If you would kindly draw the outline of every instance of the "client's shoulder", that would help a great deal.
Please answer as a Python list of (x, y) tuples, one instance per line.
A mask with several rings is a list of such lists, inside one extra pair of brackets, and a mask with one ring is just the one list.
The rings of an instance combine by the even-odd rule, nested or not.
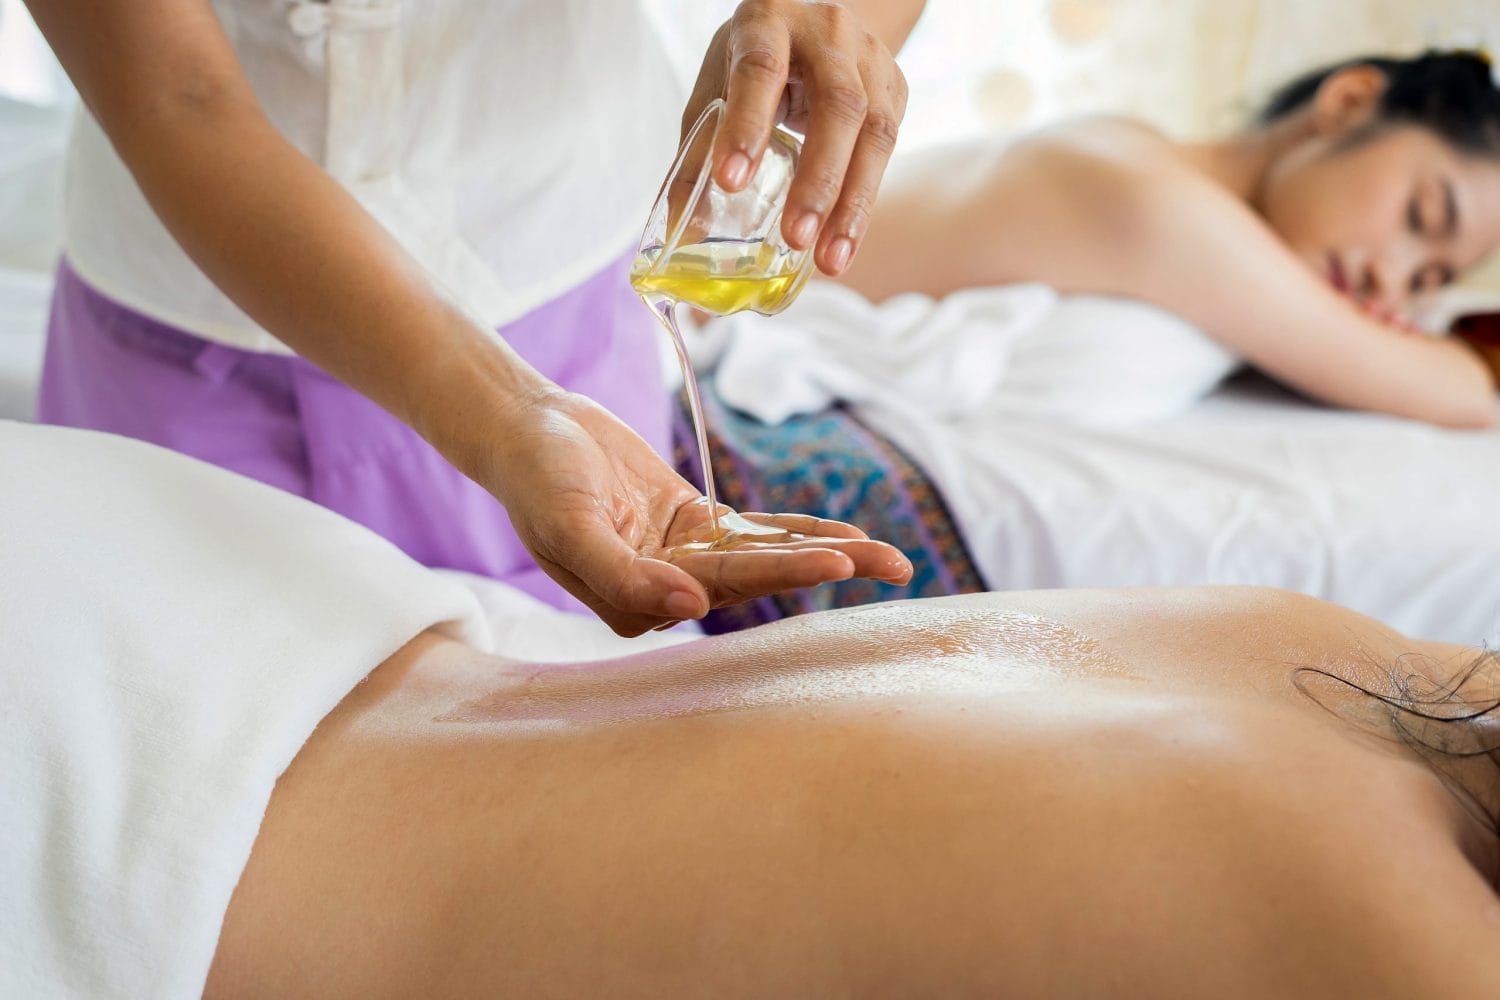
[(1068, 121), (1018, 138), (1011, 144), (991, 175), (992, 181), (1037, 194), (1050, 191), (1067, 203), (1061, 213), (1084, 219), (1125, 246), (1137, 245), (1147, 253), (1165, 236), (1163, 223), (1195, 212), (1195, 206), (1224, 199), (1226, 192), (1205, 175), (1186, 147), (1142, 121), (1117, 117), (1094, 117)]
[(1089, 168), (1121, 180), (1154, 177), (1163, 169), (1174, 170), (1188, 167), (1183, 147), (1155, 128), (1140, 120), (1115, 116), (1094, 116), (1069, 120), (1031, 133), (1016, 141), (1013, 148), (1018, 155), (1052, 160), (1057, 164), (1077, 168)]

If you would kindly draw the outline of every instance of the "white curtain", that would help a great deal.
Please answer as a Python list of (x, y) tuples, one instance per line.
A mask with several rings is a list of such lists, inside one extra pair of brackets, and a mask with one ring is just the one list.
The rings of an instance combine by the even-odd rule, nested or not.
[(1350, 56), (1375, 53), (1413, 53), (1428, 47), (1476, 47), (1488, 41), (1500, 48), (1500, 9), (1490, 0), (1176, 0), (929, 0), (927, 12), (902, 57), (913, 90), (906, 137), (908, 148), (985, 129), (1029, 127), (1070, 114), (1125, 113), (1143, 117), (1185, 137), (1203, 136), (1239, 122), (1278, 85), (1304, 70)]

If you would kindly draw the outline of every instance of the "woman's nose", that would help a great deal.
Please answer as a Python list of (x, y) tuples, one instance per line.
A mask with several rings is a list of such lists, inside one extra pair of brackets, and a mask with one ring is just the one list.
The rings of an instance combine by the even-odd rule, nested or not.
[(1396, 253), (1384, 253), (1372, 257), (1366, 264), (1363, 277), (1360, 283), (1360, 301), (1362, 305), (1395, 311), (1404, 308), (1410, 300), (1410, 287), (1411, 277), (1415, 272), (1415, 265), (1399, 259), (1403, 255)]

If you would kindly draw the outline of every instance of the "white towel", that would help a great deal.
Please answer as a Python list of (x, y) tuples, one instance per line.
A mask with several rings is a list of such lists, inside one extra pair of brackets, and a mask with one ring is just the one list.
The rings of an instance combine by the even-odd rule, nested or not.
[(425, 628), (436, 624), (483, 647), (488, 636), (479, 607), (466, 589), (425, 570), (364, 529), (289, 495), (150, 446), (95, 433), (0, 422), (0, 946), (0, 997), (197, 997), (201, 994), (228, 901), (250, 851), (275, 781), (317, 724), (372, 668)]
[(510, 659), (535, 663), (577, 662), (630, 655), (696, 640), (704, 636), (698, 622), (686, 621), (667, 631), (651, 632), (629, 639), (621, 638), (599, 619), (590, 615), (568, 613), (554, 608), (515, 588), (488, 578), (451, 570), (435, 570), (437, 575), (461, 584), (477, 598), (491, 634), (493, 651)]
[(1029, 284), (965, 290), (937, 300), (918, 294), (900, 295), (876, 306), (845, 287), (818, 281), (807, 288), (792, 310), (773, 318), (743, 313), (714, 323), (707, 338), (724, 342), (716, 366), (719, 394), (731, 405), (771, 424), (841, 402), (949, 420), (986, 412), (1042, 417), (1084, 423), (1149, 420), (1179, 412), (1212, 390), (1238, 363), (1233, 355), (1181, 319), (1142, 302), (1099, 296), (1059, 295), (1045, 285)]

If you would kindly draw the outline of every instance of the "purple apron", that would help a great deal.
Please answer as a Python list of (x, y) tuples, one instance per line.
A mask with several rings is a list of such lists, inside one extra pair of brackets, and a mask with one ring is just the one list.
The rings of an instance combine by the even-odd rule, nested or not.
[[(63, 261), (58, 270), (39, 398), (39, 417), (43, 422), (115, 433), (156, 443), (308, 498), (376, 531), (426, 566), (463, 570), (505, 581), (557, 607), (579, 612), (584, 608), (536, 566), (512, 529), (502, 505), (447, 463), (428, 443), (387, 412), (301, 358), (251, 352), (212, 343), (129, 310), (87, 285)], [(554, 382), (599, 401), (642, 435), (660, 454), (669, 455), (669, 401), (662, 383), (655, 320), (627, 286), (627, 257), (569, 292), (499, 329), (499, 334), (526, 360)]]

